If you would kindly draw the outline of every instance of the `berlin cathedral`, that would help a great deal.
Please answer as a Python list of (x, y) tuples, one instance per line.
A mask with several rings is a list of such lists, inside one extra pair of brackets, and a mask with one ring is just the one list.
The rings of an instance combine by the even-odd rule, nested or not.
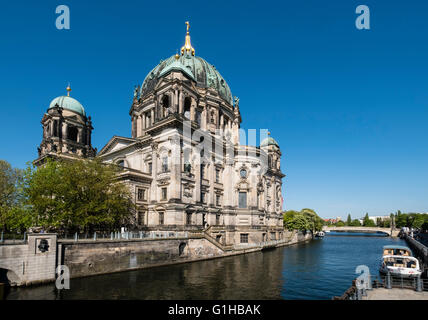
[(99, 152), (91, 144), (92, 122), (81, 103), (70, 95), (71, 87), (67, 87), (67, 95), (54, 98), (42, 118), (43, 138), (38, 150), (38, 158), (33, 162), (38, 166), (48, 157), (73, 159), (98, 157), (104, 162), (121, 166), (120, 179), (129, 185), (137, 208), (135, 215), (135, 230), (164, 230), (204, 232), (214, 240), (224, 245), (280, 240), (283, 236), (282, 195), (282, 179), (285, 175), (281, 171), (280, 161), (281, 153), (278, 143), (269, 135), (257, 146), (240, 145), (240, 135), (241, 114), (238, 98), (234, 98), (227, 83), (214, 66), (196, 55), (190, 39), (188, 22), (184, 45), (178, 53), (162, 61), (149, 72), (141, 86), (135, 88), (129, 113), (131, 118), (131, 137), (113, 136)]

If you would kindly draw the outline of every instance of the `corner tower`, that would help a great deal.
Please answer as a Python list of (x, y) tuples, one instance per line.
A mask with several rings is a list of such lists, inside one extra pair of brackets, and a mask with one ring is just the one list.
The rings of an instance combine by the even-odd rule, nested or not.
[(52, 100), (48, 108), (41, 121), (43, 129), (43, 136), (42, 141), (38, 148), (38, 158), (33, 162), (37, 166), (41, 164), (48, 158), (90, 158), (94, 157), (96, 153), (96, 149), (92, 148), (91, 143), (91, 134), (93, 129), (91, 119), (91, 117), (87, 117), (84, 109), (81, 103), (70, 96), (71, 88), (67, 86), (67, 96), (59, 96)]

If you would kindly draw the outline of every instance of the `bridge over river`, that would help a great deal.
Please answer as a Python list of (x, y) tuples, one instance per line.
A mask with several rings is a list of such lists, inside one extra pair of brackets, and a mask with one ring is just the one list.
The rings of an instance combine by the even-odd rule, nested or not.
[(371, 227), (359, 227), (345, 226), (341, 227), (329, 226), (324, 226), (323, 229), (324, 232), (329, 231), (343, 232), (366, 233), (383, 233), (389, 235), (387, 236), (397, 237), (400, 230), (398, 229), (393, 229), (391, 232), (391, 228)]

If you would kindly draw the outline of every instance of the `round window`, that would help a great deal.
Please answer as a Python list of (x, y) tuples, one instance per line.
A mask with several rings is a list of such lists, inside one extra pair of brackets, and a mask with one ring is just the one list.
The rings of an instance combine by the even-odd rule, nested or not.
[(240, 174), (242, 178), (246, 178), (247, 176), (247, 171), (245, 169), (241, 169)]

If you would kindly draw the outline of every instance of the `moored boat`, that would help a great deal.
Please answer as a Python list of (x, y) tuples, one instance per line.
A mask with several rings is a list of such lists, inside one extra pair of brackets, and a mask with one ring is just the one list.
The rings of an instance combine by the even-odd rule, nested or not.
[(405, 246), (393, 245), (388, 245), (383, 247), (383, 256), (389, 255), (398, 256), (413, 257), (413, 255), (411, 249)]
[(420, 268), (419, 262), (417, 258), (409, 256), (398, 255), (384, 255), (382, 258), (382, 263), (380, 269), (380, 273), (385, 274), (389, 273), (393, 276), (397, 276), (407, 278), (417, 277), (421, 275), (422, 271)]
[(325, 235), (326, 234), (322, 231), (320, 231), (316, 233), (315, 236), (317, 238), (323, 238)]

